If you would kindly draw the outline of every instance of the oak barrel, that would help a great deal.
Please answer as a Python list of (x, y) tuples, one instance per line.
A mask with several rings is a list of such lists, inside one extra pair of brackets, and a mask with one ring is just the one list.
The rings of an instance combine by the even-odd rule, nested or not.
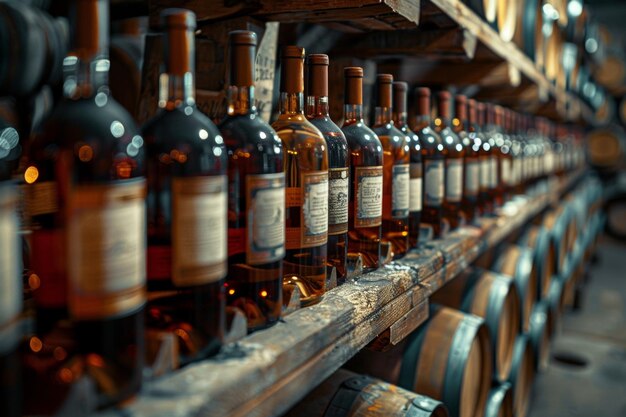
[(443, 402), (453, 417), (477, 417), (482, 415), (486, 402), (492, 374), (492, 355), (487, 328), (482, 318), (446, 307), (432, 305), (430, 319), (410, 336), (403, 353), (398, 380), (398, 386), (421, 393)]
[(509, 379), (512, 387), (514, 416), (518, 417), (525, 417), (528, 411), (530, 395), (535, 374), (533, 359), (532, 349), (527, 335), (519, 335), (516, 341), (515, 345), (512, 370)]
[(517, 245), (507, 245), (501, 251), (491, 267), (491, 270), (510, 276), (513, 278), (519, 294), (521, 302), (522, 318), (522, 328), (526, 331), (529, 327), (531, 312), (537, 298), (538, 281), (537, 272), (533, 259), (531, 250)]
[(447, 417), (448, 413), (444, 405), (440, 402), (425, 396), (414, 393), (380, 380), (341, 369), (323, 382), (290, 410), (284, 417), (430, 417)]
[(530, 329), (528, 334), (533, 353), (534, 364), (537, 371), (543, 371), (547, 369), (550, 355), (550, 343), (554, 325), (552, 311), (547, 300), (536, 304), (531, 317), (531, 322)]
[(547, 300), (546, 300), (551, 311), (552, 320), (551, 335), (552, 337), (559, 331), (560, 327), (560, 322), (565, 303), (564, 294), (563, 282), (559, 279), (552, 280), (550, 291)]
[(531, 225), (523, 235), (519, 242), (521, 246), (530, 248), (532, 251), (533, 263), (536, 267), (538, 286), (538, 295), (541, 300), (547, 297), (550, 290), (551, 283), (555, 268), (556, 250), (554, 243), (551, 241), (549, 232), (546, 228), (541, 226)]
[(554, 273), (561, 274), (564, 272), (567, 254), (567, 224), (568, 212), (566, 206), (561, 205), (561, 206), (546, 213), (541, 223), (545, 228), (549, 230), (551, 243), (554, 245), (556, 256)]
[(517, 17), (520, 4), (518, 4), (524, 0), (497, 0), (497, 25), (500, 36), (506, 43), (513, 39), (515, 33), (517, 21)]
[(461, 310), (482, 317), (489, 331), (493, 358), (494, 378), (500, 382), (506, 381), (510, 372), (515, 338), (521, 327), (521, 311), (519, 295), (512, 278), (507, 276), (477, 268), (471, 268), (466, 270), (431, 296), (431, 301)]
[(487, 22), (492, 25), (496, 25), (497, 17), (497, 9), (499, 1), (497, 0), (466, 0), (466, 2), (469, 6), (472, 9)]
[(513, 417), (513, 401), (511, 385), (506, 382), (492, 388), (489, 394), (485, 410), (484, 417)]

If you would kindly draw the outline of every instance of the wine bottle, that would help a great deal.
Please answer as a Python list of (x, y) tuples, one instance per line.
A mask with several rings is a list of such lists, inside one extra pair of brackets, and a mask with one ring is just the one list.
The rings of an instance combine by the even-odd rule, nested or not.
[(296, 46), (287, 46), (282, 49), (281, 65), (280, 114), (272, 126), (282, 141), (286, 157), (284, 167), (286, 182), (286, 254), (284, 264), (285, 283), (295, 284), (299, 288), (301, 305), (305, 306), (318, 302), (326, 289), (326, 268), (328, 225), (328, 152), (324, 135), (304, 117), (304, 49)]
[(499, 107), (487, 102), (485, 109), (485, 123), (484, 130), (486, 138), (490, 146), (489, 151), (489, 168), (490, 194), (494, 209), (502, 205), (502, 192), (500, 164), (500, 148), (503, 143), (503, 137), (496, 124), (496, 114), (499, 113)]
[[(38, 333), (43, 339), (64, 317), (71, 320), (76, 348), (84, 360), (83, 371), (94, 380), (98, 392), (97, 405), (103, 407), (127, 399), (139, 390), (143, 371), (145, 282), (146, 220), (143, 140), (130, 116), (108, 93), (108, 20), (109, 2), (105, 0), (75, 0), (72, 5), (72, 50), (64, 60), (64, 98), (33, 140), (24, 173), (31, 225), (32, 274), (41, 282), (35, 293)], [(60, 379), (66, 384), (81, 377), (72, 368), (64, 367)], [(41, 351), (41, 341), (31, 345), (33, 353)], [(27, 394), (37, 399), (36, 392), (29, 390)]]
[(195, 105), (194, 61), (195, 55), (194, 47), (196, 20), (192, 12), (182, 9), (166, 9), (160, 14), (164, 32), (165, 72), (160, 76), (159, 113), (143, 127), (142, 134), (145, 141), (148, 188), (148, 230), (147, 271), (149, 298), (147, 313), (147, 327), (172, 332), (178, 339), (181, 364), (216, 353), (221, 345), (225, 322), (224, 282), (227, 271), (227, 155), (223, 139), (217, 128)]
[(312, 54), (307, 57), (308, 69), (308, 89), (306, 109), (306, 117), (324, 136), (328, 150), (329, 166), (328, 226), (327, 263), (331, 266), (336, 268), (338, 285), (345, 281), (347, 272), (346, 267), (349, 210), (348, 209), (350, 174), (349, 165), (348, 145), (345, 136), (341, 130), (331, 119), (329, 115), (328, 86), (328, 72), (329, 60), (327, 55), (321, 54)]
[(382, 215), (383, 185), (383, 150), (379, 138), (363, 121), (363, 96), (362, 92), (363, 76), (363, 69), (359, 67), (344, 67), (345, 87), (344, 121), (342, 128), (348, 143), (350, 154), (350, 183), (348, 253), (361, 254), (363, 259), (363, 267), (365, 273), (377, 269), (381, 264), (380, 250)]
[(434, 121), (434, 128), (441, 138), (444, 146), (445, 164), (445, 200), (443, 208), (444, 216), (450, 226), (450, 230), (454, 230), (459, 226), (463, 193), (464, 173), (463, 159), (465, 154), (463, 146), (459, 137), (455, 132), (453, 128), (451, 116), (451, 94), (447, 91), (442, 91), (438, 93), (438, 116)]
[(482, 136), (482, 144), (479, 152), (480, 170), (480, 185), (481, 214), (486, 215), (492, 214), (494, 210), (494, 185), (495, 181), (494, 177), (495, 173), (492, 166), (492, 141), (490, 141), (489, 134), (485, 131), (486, 105), (483, 103), (477, 103), (477, 112), (478, 116), (477, 121), (477, 127)]
[(417, 134), (408, 127), (407, 107), (408, 86), (406, 82), (401, 82), (395, 81), (393, 84), (393, 117), (394, 125), (407, 137), (407, 141), (409, 145), (410, 163), (409, 198), (409, 248), (413, 248), (417, 247), (419, 240), (422, 205), (422, 161), (420, 140)]
[(473, 122), (476, 116), (475, 100), (469, 100), (463, 95), (457, 95), (455, 98), (455, 118), (453, 122), (454, 129), (460, 139), (464, 149), (464, 175), (463, 196), (461, 209), (465, 222), (470, 223), (474, 221), (478, 204), (479, 182), (479, 167), (478, 154), (481, 142), (481, 139), (477, 137), (476, 131), (471, 127), (468, 116), (468, 106), (469, 108), (469, 113), (473, 115)]
[(392, 118), (392, 110), (393, 76), (389, 74), (380, 74), (377, 76), (376, 89), (377, 97), (375, 109), (375, 121), (372, 129), (377, 135), (382, 145), (384, 154), (383, 179), (383, 208), (382, 239), (390, 244), (394, 259), (402, 257), (408, 249), (408, 232), (410, 169), (410, 151), (406, 135), (395, 127)]
[(258, 115), (254, 102), (255, 53), (257, 41), (256, 33), (248, 31), (234, 31), (229, 33), (229, 47), (228, 114), (219, 127), (225, 142), (228, 154), (228, 272), (226, 290), (228, 304), (240, 308), (247, 316), (248, 330), (252, 331), (274, 325), (281, 316), (282, 300), (283, 259), (285, 255), (285, 175), (283, 171), (283, 149), (281, 141), (272, 128)]
[(21, 415), (21, 370), (18, 352), (18, 346), (20, 338), (18, 318), (22, 310), (21, 259), (20, 239), (18, 235), (18, 228), (19, 222), (17, 213), (18, 199), (17, 189), (12, 179), (12, 173), (19, 155), (19, 135), (15, 129), (0, 119), (0, 298), (0, 415), (10, 417), (17, 417)]
[(444, 147), (441, 137), (431, 128), (430, 105), (431, 91), (427, 88), (417, 88), (417, 115), (413, 129), (418, 134), (421, 145), (424, 184), (423, 189), (423, 196), (422, 221), (432, 232), (433, 237), (440, 237), (443, 231), (443, 208), (445, 200), (445, 162)]

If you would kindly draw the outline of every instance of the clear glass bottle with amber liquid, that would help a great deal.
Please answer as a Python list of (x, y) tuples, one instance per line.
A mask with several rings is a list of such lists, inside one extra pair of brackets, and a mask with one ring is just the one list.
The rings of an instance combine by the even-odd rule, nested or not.
[(21, 410), (21, 370), (18, 352), (18, 347), (20, 339), (20, 327), (19, 318), (22, 308), (22, 287), (21, 242), (18, 233), (19, 222), (18, 217), (18, 195), (17, 188), (12, 178), (12, 174), (19, 156), (19, 136), (17, 131), (0, 119), (0, 299), (0, 415), (10, 417), (18, 417), (22, 415)]
[(377, 135), (382, 145), (384, 154), (383, 179), (383, 209), (382, 240), (391, 244), (392, 257), (396, 259), (402, 257), (408, 249), (410, 162), (410, 155), (408, 141), (406, 135), (394, 126), (392, 118), (392, 91), (393, 76), (389, 74), (379, 74), (377, 78), (376, 87), (375, 121), (372, 129)]
[(347, 272), (346, 268), (348, 229), (349, 206), (349, 187), (350, 179), (348, 146), (345, 136), (341, 130), (331, 119), (329, 115), (328, 88), (328, 72), (329, 60), (327, 55), (321, 54), (312, 54), (307, 57), (308, 73), (306, 113), (307, 119), (324, 135), (328, 151), (329, 178), (328, 189), (328, 228), (327, 261), (328, 265), (336, 268), (338, 285), (345, 282)]
[[(40, 282), (35, 294), (38, 336), (30, 339), (29, 352), (24, 359), (28, 369), (26, 379), (26, 413), (50, 411), (60, 401), (68, 386), (85, 374), (94, 382), (98, 393), (97, 406), (102, 407), (127, 399), (139, 390), (143, 371), (146, 246), (146, 219), (143, 141), (131, 117), (108, 93), (108, 0), (75, 0), (72, 5), (72, 49), (64, 61), (64, 98), (34, 138), (27, 157), (25, 171), (27, 210), (33, 228), (31, 238), (31, 278)], [(52, 357), (48, 338), (69, 318), (73, 331), (72, 344), (81, 357), (73, 357), (67, 346), (57, 346)], [(48, 367), (66, 360), (53, 370)], [(50, 362), (43, 356), (49, 353)]]
[(443, 231), (443, 208), (445, 200), (445, 160), (444, 147), (441, 137), (431, 128), (430, 105), (431, 94), (429, 88), (418, 88), (416, 93), (418, 102), (416, 119), (412, 129), (418, 134), (421, 145), (423, 173), (422, 223), (431, 229), (433, 237), (440, 237)]
[(461, 140), (454, 130), (451, 115), (451, 94), (447, 91), (442, 91), (438, 93), (438, 116), (434, 121), (434, 128), (441, 138), (444, 145), (445, 163), (445, 167), (446, 171), (445, 176), (446, 183), (445, 188), (445, 201), (443, 209), (445, 218), (449, 224), (450, 230), (454, 230), (459, 226), (462, 215), (461, 210), (461, 205), (463, 196), (464, 170), (463, 164), (465, 152)]
[(225, 325), (225, 308), (224, 285), (227, 268), (227, 154), (223, 139), (215, 125), (195, 105), (194, 61), (195, 15), (183, 9), (166, 9), (161, 14), (165, 55), (165, 71), (161, 76), (159, 100), (160, 112), (143, 127), (142, 134), (145, 141), (148, 188), (147, 202), (148, 231), (147, 270), (148, 286), (147, 327), (152, 329), (170, 332), (178, 338), (180, 362), (184, 363), (216, 353), (220, 347)]
[(475, 100), (468, 101), (466, 96), (458, 94), (455, 98), (455, 117), (452, 123), (455, 131), (460, 139), (464, 149), (464, 174), (463, 195), (461, 209), (462, 215), (466, 223), (472, 223), (477, 215), (478, 198), (480, 181), (479, 174), (480, 167), (478, 157), (479, 148), (482, 141), (471, 127), (468, 116), (468, 111), (473, 114), (474, 122), (476, 115)]
[(480, 173), (480, 191), (479, 196), (481, 203), (481, 215), (491, 215), (494, 211), (494, 199), (495, 191), (494, 187), (495, 181), (495, 173), (492, 156), (492, 147), (493, 140), (490, 140), (489, 134), (485, 130), (486, 106), (484, 103), (477, 103), (477, 113), (478, 117), (477, 130), (482, 136), (482, 142), (479, 153)]
[(284, 158), (282, 142), (273, 129), (258, 115), (254, 102), (255, 55), (257, 40), (256, 33), (248, 31), (234, 31), (229, 33), (229, 75), (227, 87), (228, 113), (225, 119), (219, 126), (228, 151), (228, 271), (226, 290), (228, 304), (239, 308), (246, 313), (249, 332), (276, 324), (281, 315), (282, 303), (283, 259), (285, 255), (285, 189)]
[(328, 149), (323, 135), (304, 115), (304, 49), (296, 46), (287, 46), (282, 49), (281, 70), (280, 114), (272, 126), (282, 141), (285, 153), (286, 203), (286, 254), (284, 264), (285, 284), (296, 285), (300, 292), (301, 305), (305, 306), (318, 302), (326, 289), (326, 271), (328, 224), (328, 194), (329, 190), (328, 171)]
[(489, 176), (491, 193), (495, 209), (503, 204), (503, 191), (501, 171), (501, 147), (504, 142), (504, 136), (496, 124), (497, 116), (500, 112), (501, 108), (490, 103), (486, 104), (485, 123), (484, 131), (490, 146), (490, 172)]
[(422, 204), (422, 161), (420, 140), (417, 134), (412, 131), (408, 125), (407, 110), (407, 104), (408, 86), (406, 82), (401, 82), (395, 81), (393, 84), (393, 117), (394, 125), (406, 136), (409, 147), (410, 160), (409, 197), (409, 249), (417, 247), (419, 241)]
[(362, 92), (363, 76), (363, 69), (359, 67), (346, 67), (344, 71), (345, 83), (345, 92), (344, 121), (342, 128), (348, 142), (350, 158), (350, 180), (348, 254), (362, 254), (364, 273), (377, 269), (381, 264), (381, 248), (380, 250), (383, 197), (383, 149), (378, 136), (363, 122), (363, 96)]
[(500, 106), (494, 106), (494, 124), (492, 130), (498, 162), (498, 176), (499, 178), (496, 197), (496, 203), (501, 207), (508, 198), (511, 172), (512, 168), (512, 160), (510, 152), (510, 138), (506, 126), (506, 109)]

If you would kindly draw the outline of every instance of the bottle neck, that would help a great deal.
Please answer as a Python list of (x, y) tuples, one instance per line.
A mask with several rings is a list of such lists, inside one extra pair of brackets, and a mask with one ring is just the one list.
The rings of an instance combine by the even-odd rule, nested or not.
[(345, 124), (357, 123), (363, 121), (363, 108), (362, 104), (344, 104), (344, 116)]
[(280, 103), (279, 110), (281, 115), (288, 115), (303, 114), (304, 95), (303, 92), (294, 93), (280, 92)]
[(327, 96), (308, 96), (306, 106), (306, 114), (308, 117), (312, 117), (329, 116), (329, 102)]
[(63, 60), (64, 78), (64, 96), (71, 99), (78, 99), (94, 97), (99, 93), (103, 93), (108, 94), (108, 78), (110, 65), (110, 61), (105, 57), (97, 57), (90, 60), (83, 60), (74, 55), (69, 55)]
[(228, 87), (227, 94), (227, 111), (229, 116), (240, 115), (244, 115), (257, 112), (254, 103), (254, 86), (234, 86), (232, 85)]
[(392, 109), (389, 107), (381, 107), (377, 106), (375, 109), (375, 125), (382, 125), (392, 123)]
[(400, 128), (406, 126), (407, 126), (407, 124), (408, 116), (406, 111), (403, 112), (395, 113), (393, 115), (394, 124), (398, 127)]
[(417, 128), (423, 128), (429, 126), (431, 122), (431, 118), (429, 114), (422, 114), (416, 116), (416, 124)]
[(187, 72), (182, 75), (177, 75), (166, 73), (161, 74), (160, 79), (159, 102), (159, 107), (169, 110), (182, 106), (186, 107), (191, 106), (195, 106), (195, 83), (194, 74), (191, 72)]

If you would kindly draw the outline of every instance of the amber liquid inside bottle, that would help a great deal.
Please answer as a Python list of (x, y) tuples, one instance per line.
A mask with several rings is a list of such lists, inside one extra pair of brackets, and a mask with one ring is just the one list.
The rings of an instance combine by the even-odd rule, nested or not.
[(282, 144), (275, 132), (257, 113), (254, 103), (254, 71), (256, 36), (252, 31), (234, 31), (229, 38), (230, 74), (228, 93), (228, 115), (219, 127), (228, 151), (228, 273), (226, 291), (228, 304), (241, 309), (246, 314), (249, 332), (274, 325), (281, 316), (284, 245), (285, 200)]
[(486, 215), (494, 214), (494, 177), (495, 173), (493, 168), (492, 149), (492, 145), (493, 141), (489, 138), (489, 134), (485, 132), (485, 120), (486, 106), (482, 103), (478, 103), (478, 116), (477, 131), (482, 137), (482, 144), (479, 152), (480, 174), (480, 186), (481, 214)]
[(283, 49), (281, 83), (280, 113), (278, 118), (272, 125), (281, 139), (285, 153), (286, 201), (286, 254), (284, 264), (285, 285), (296, 285), (300, 292), (301, 305), (306, 306), (319, 301), (326, 288), (326, 267), (328, 223), (328, 153), (325, 140), (320, 131), (305, 118), (303, 111), (304, 86), (303, 69), (304, 52), (302, 48), (294, 47), (287, 47)]
[(225, 318), (224, 282), (227, 271), (226, 225), (227, 221), (227, 152), (217, 127), (195, 107), (193, 73), (195, 17), (189, 12), (178, 10), (173, 12), (165, 11), (162, 15), (166, 32), (164, 40), (167, 44), (166, 73), (162, 74), (162, 89), (159, 102), (161, 111), (143, 127), (143, 136), (146, 142), (148, 181), (148, 264), (147, 268), (149, 299), (147, 310), (148, 328), (170, 332), (177, 337), (181, 364), (215, 354), (219, 349), (224, 332)]
[(394, 82), (393, 99), (394, 103), (393, 110), (393, 117), (394, 125), (406, 136), (409, 147), (410, 162), (409, 205), (409, 249), (416, 248), (419, 242), (422, 205), (423, 182), (422, 173), (422, 160), (420, 140), (417, 134), (410, 130), (407, 120), (407, 101), (408, 87), (407, 83), (401, 82)]
[(376, 134), (363, 123), (362, 84), (363, 72), (361, 68), (348, 66), (345, 70), (345, 99), (344, 122), (342, 128), (347, 140), (350, 152), (350, 189), (349, 212), (348, 253), (362, 254), (365, 272), (377, 269), (380, 265), (380, 249), (382, 214), (383, 173), (383, 152), (381, 143)]
[[(460, 139), (464, 149), (464, 174), (463, 197), (461, 209), (465, 222), (472, 223), (476, 216), (479, 203), (478, 198), (480, 187), (480, 167), (478, 157), (481, 141), (471, 129), (468, 117), (468, 105), (466, 96), (457, 96), (455, 106), (455, 118), (453, 122), (454, 129)], [(474, 121), (476, 116), (475, 102), (472, 99), (469, 105)]]
[(490, 146), (490, 172), (489, 176), (490, 180), (490, 194), (493, 204), (494, 210), (503, 204), (503, 191), (501, 169), (501, 147), (504, 142), (504, 138), (496, 124), (496, 116), (500, 108), (488, 103), (486, 109), (485, 124), (484, 131)]
[(440, 237), (444, 230), (443, 217), (443, 208), (445, 200), (445, 161), (444, 146), (440, 136), (431, 128), (430, 109), (430, 90), (426, 88), (421, 88), (417, 90), (418, 106), (418, 112), (413, 129), (417, 134), (420, 140), (423, 172), (423, 192), (422, 223), (433, 230), (433, 237)]
[(438, 93), (438, 110), (439, 116), (434, 122), (435, 129), (441, 138), (444, 146), (445, 162), (446, 169), (445, 200), (443, 208), (445, 218), (450, 226), (450, 230), (454, 230), (459, 226), (461, 218), (461, 210), (463, 194), (464, 175), (464, 166), (463, 162), (465, 153), (463, 145), (459, 137), (455, 132), (452, 125), (450, 110), (450, 93), (446, 91)]
[[(0, 286), (2, 293), (2, 307), (0, 311), (0, 415), (10, 417), (17, 417), (21, 416), (22, 376), (18, 347), (20, 336), (20, 325), (19, 318), (22, 308), (21, 259), (20, 239), (18, 235), (18, 224), (17, 207), (18, 201), (17, 190), (10, 178), (12, 168), (8, 165), (14, 161), (6, 160), (9, 153), (5, 152), (0, 158), (0, 249)], [(0, 134), (9, 134), (0, 123)], [(16, 140), (13, 146), (17, 145), (17, 135), (13, 136)]]
[(383, 148), (384, 156), (383, 179), (383, 210), (382, 231), (383, 241), (390, 242), (394, 260), (402, 257), (408, 249), (410, 166), (410, 154), (406, 136), (394, 126), (392, 119), (392, 89), (393, 77), (388, 74), (380, 74), (377, 80), (377, 88), (378, 96), (375, 111), (375, 122), (372, 129), (378, 136)]
[(329, 113), (328, 90), (328, 56), (316, 54), (308, 56), (308, 93), (306, 111), (306, 117), (324, 136), (328, 150), (329, 178), (329, 192), (328, 203), (329, 207), (328, 224), (327, 264), (336, 268), (338, 285), (345, 281), (347, 274), (346, 263), (347, 253), (348, 225), (349, 209), (348, 205), (349, 195), (350, 175), (348, 145), (345, 136), (341, 130), (330, 118)]

